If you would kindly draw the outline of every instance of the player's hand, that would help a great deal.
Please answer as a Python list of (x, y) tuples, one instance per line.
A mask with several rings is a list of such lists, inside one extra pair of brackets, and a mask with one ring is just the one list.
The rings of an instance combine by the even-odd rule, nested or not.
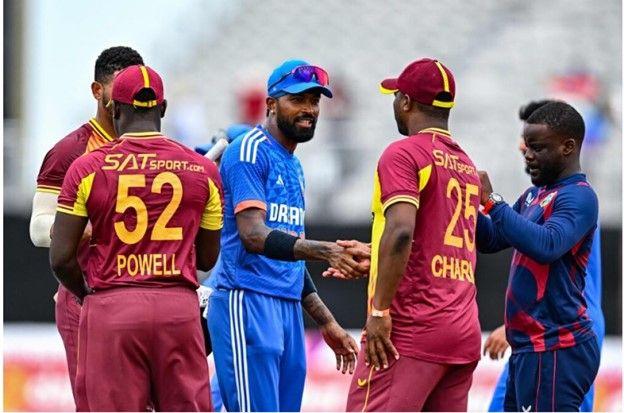
[(365, 243), (355, 240), (337, 240), (336, 244), (344, 248), (346, 252), (352, 256), (355, 261), (360, 265), (355, 276), (346, 274), (334, 267), (330, 267), (322, 273), (324, 277), (330, 277), (344, 279), (367, 277), (370, 270), (370, 262), (371, 248), (370, 243)]
[(81, 238), (81, 242), (87, 242), (91, 239), (92, 235), (92, 226), (90, 221), (88, 221), (86, 226), (85, 227), (83, 234)]
[(368, 264), (364, 263), (358, 263), (354, 257), (346, 248), (342, 247), (335, 243), (333, 243), (328, 254), (326, 259), (330, 266), (337, 270), (346, 278), (359, 278), (368, 272), (370, 265), (370, 261)]
[(485, 205), (488, 200), (489, 195), (493, 192), (492, 186), (488, 175), (486, 171), (478, 171), (478, 173), (481, 183), (480, 201), (481, 205)]
[(488, 352), (490, 357), (493, 360), (502, 359), (506, 350), (509, 346), (506, 338), (504, 325), (495, 329), (489, 336), (486, 340), (484, 346), (483, 350), (483, 354), (487, 355)]
[(359, 350), (356, 341), (335, 321), (331, 321), (320, 328), (321, 333), (325, 341), (335, 354), (336, 358), (336, 369), (344, 374), (348, 371), (350, 375), (353, 374), (357, 357), (357, 354)]
[(365, 358), (367, 366), (373, 365), (376, 370), (383, 368), (387, 368), (389, 364), (387, 359), (390, 357), (399, 358), (399, 354), (390, 339), (390, 335), (392, 327), (391, 317), (387, 315), (383, 317), (375, 317), (369, 316), (365, 327), (366, 341), (366, 345)]

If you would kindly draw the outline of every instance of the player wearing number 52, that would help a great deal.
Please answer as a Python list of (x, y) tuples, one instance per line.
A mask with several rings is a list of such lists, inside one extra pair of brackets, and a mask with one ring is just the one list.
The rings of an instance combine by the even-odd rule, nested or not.
[[(209, 375), (198, 311), (196, 267), (208, 271), (216, 261), (223, 218), (221, 181), (214, 163), (161, 134), (161, 121), (166, 109), (162, 79), (152, 68), (136, 64), (121, 71), (113, 80), (112, 97), (113, 122), (120, 139), (79, 158), (69, 168), (60, 193), (50, 252), (51, 265), (60, 282), (83, 301), (79, 331), (78, 365), (76, 379), (77, 407), (78, 411), (143, 411), (151, 403), (157, 411), (210, 411)], [(76, 260), (76, 250), (88, 219), (92, 225), (90, 252), (84, 276)]]
[(448, 117), (455, 98), (455, 83), (451, 70), (435, 59), (421, 59), (408, 65), (397, 79), (386, 79), (381, 84), (382, 93), (394, 93), (394, 114), (399, 133), (407, 137), (389, 145), (380, 158), (375, 174), (372, 207), (373, 216), (371, 265), (368, 292), (368, 315), (356, 372), (349, 391), (347, 411), (466, 411), (468, 392), (480, 353), (480, 329), (477, 312), (474, 272), (476, 262), (475, 233), (480, 186), (478, 175), (472, 161), (455, 141), (448, 130)]

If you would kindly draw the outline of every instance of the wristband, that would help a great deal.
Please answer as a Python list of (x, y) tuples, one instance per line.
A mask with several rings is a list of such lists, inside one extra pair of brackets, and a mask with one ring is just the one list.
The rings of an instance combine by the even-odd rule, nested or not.
[(263, 255), (269, 258), (286, 261), (296, 261), (294, 254), (294, 245), (299, 238), (278, 230), (272, 230), (267, 236), (265, 240)]
[(373, 317), (377, 317), (381, 318), (387, 316), (389, 316), (390, 312), (390, 310), (389, 308), (384, 310), (379, 310), (374, 307), (374, 305), (371, 305), (371, 316)]
[(304, 283), (302, 292), (301, 297), (301, 299), (303, 299), (309, 295), (317, 292), (316, 286), (315, 285), (307, 268), (305, 268), (305, 272)]

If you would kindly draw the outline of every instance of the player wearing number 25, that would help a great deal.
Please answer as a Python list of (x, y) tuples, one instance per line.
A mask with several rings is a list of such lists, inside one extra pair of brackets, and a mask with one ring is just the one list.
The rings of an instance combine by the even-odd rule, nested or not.
[[(150, 400), (158, 411), (207, 411), (211, 409), (208, 369), (199, 317), (196, 269), (209, 270), (217, 260), (222, 222), (222, 192), (218, 171), (212, 162), (161, 134), (160, 124), (166, 108), (162, 80), (154, 70), (145, 66), (135, 65), (122, 70), (113, 80), (112, 99), (113, 121), (120, 140), (78, 158), (69, 168), (60, 193), (50, 253), (51, 264), (58, 279), (83, 302), (79, 331), (78, 367), (76, 381), (77, 409), (81, 411), (144, 411)], [(85, 279), (76, 261), (76, 248), (88, 219), (92, 224), (92, 235)]]
[(347, 411), (466, 411), (468, 393), (480, 351), (480, 328), (478, 317), (474, 271), (476, 262), (475, 233), (480, 187), (479, 177), (472, 162), (448, 131), (448, 117), (455, 98), (455, 83), (451, 71), (437, 60), (421, 59), (408, 65), (397, 79), (385, 79), (381, 84), (382, 93), (394, 93), (394, 113), (399, 132), (407, 137), (389, 145), (380, 158), (375, 174), (372, 205), (373, 217), (371, 267), (368, 291), (368, 316), (356, 372), (350, 388), (347, 405)]

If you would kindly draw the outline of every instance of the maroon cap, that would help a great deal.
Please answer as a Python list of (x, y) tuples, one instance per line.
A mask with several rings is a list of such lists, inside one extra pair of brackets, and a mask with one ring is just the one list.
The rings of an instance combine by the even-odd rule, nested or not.
[[(153, 107), (163, 102), (164, 98), (164, 91), (162, 79), (158, 73), (149, 67), (141, 65), (134, 65), (126, 68), (117, 74), (113, 81), (112, 92), (112, 100), (118, 102), (133, 105), (139, 107)], [(154, 92), (155, 99), (147, 101), (135, 98), (142, 89), (149, 89)]]
[(449, 69), (441, 63), (434, 59), (424, 58), (413, 62), (408, 65), (397, 78), (392, 78), (383, 80), (380, 85), (381, 92), (385, 94), (389, 94), (400, 91), (421, 104), (445, 108), (450, 108), (454, 106), (455, 92), (455, 83), (453, 75)]

